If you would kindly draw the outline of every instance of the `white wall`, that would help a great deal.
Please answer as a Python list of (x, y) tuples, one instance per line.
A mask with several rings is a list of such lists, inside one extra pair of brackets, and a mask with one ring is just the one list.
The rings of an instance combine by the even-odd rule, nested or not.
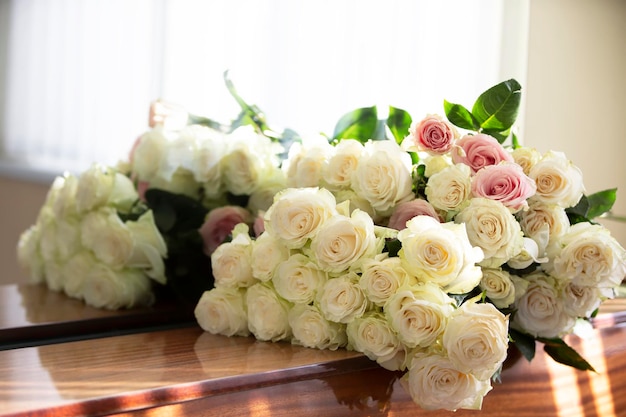
[[(551, 149), (563, 151), (583, 171), (587, 194), (618, 186), (618, 197), (614, 209), (615, 214), (626, 215), (626, 131), (624, 124), (626, 112), (626, 0), (531, 0), (529, 19), (528, 69), (527, 73), (524, 143), (543, 151)], [(603, 221), (622, 245), (626, 247), (626, 223)]]

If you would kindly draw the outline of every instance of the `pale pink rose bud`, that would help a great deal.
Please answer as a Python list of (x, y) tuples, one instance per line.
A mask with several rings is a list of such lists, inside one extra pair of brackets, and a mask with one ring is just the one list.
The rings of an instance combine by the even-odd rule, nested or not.
[(182, 106), (158, 100), (151, 103), (149, 111), (149, 118), (148, 123), (150, 128), (153, 128), (157, 126), (162, 126), (169, 130), (178, 130), (187, 125), (188, 115), (187, 111)]
[(145, 195), (146, 191), (149, 189), (150, 185), (151, 184), (147, 181), (138, 181), (137, 184), (137, 190), (139, 197), (140, 201), (145, 202), (146, 202)]
[(237, 224), (242, 223), (248, 223), (250, 219), (250, 213), (245, 209), (239, 206), (225, 206), (211, 210), (208, 214), (204, 223), (199, 230), (204, 243), (204, 252), (209, 256), (213, 253), (218, 246), (227, 238)]
[(503, 161), (514, 162), (512, 155), (506, 151), (502, 145), (494, 137), (484, 134), (477, 134), (475, 135), (466, 135), (459, 140), (454, 147), (451, 153), (452, 158), (455, 163), (463, 163), (467, 165), (471, 168), (473, 173), (475, 173), (485, 166), (496, 165)]
[(398, 230), (406, 228), (407, 221), (419, 215), (424, 215), (432, 217), (441, 222), (441, 218), (440, 217), (434, 208), (428, 201), (421, 199), (417, 199), (406, 202), (397, 205), (389, 220), (388, 227)]
[(498, 165), (487, 166), (476, 173), (472, 180), (472, 194), (476, 197), (482, 197), (498, 201), (508, 208), (514, 213), (528, 206), (527, 199), (535, 194), (536, 190), (536, 183), (524, 173), (523, 169), (520, 165), (513, 163), (502, 163)]
[(434, 154), (444, 154), (449, 152), (458, 136), (457, 130), (448, 122), (438, 115), (428, 115), (418, 123), (414, 123), (409, 130), (410, 135), (418, 149)]
[(259, 212), (253, 223), (253, 231), (255, 235), (255, 237), (259, 237), (265, 230), (264, 218), (265, 212), (263, 211), (259, 211)]

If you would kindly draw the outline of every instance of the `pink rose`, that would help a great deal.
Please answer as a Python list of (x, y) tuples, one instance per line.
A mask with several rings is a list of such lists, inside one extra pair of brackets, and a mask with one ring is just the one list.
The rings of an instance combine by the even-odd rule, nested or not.
[(478, 171), (472, 179), (472, 192), (475, 197), (482, 197), (498, 201), (508, 208), (514, 213), (527, 206), (526, 200), (535, 194), (536, 190), (536, 183), (524, 173), (523, 169), (520, 165), (513, 163), (503, 163), (501, 164), (488, 166)]
[(410, 134), (419, 150), (426, 151), (435, 154), (443, 154), (448, 152), (452, 147), (458, 135), (456, 129), (447, 121), (437, 115), (429, 115), (416, 124), (414, 123), (409, 130)]
[(150, 188), (150, 183), (147, 181), (137, 181), (137, 190), (139, 197), (140, 201), (145, 202), (146, 202), (145, 195), (146, 191)]
[(388, 227), (398, 230), (406, 228), (407, 221), (419, 215), (426, 215), (434, 218), (441, 222), (441, 219), (435, 209), (428, 201), (420, 199), (415, 199), (410, 201), (402, 203), (397, 206), (396, 207), (389, 220)]
[(213, 253), (218, 246), (230, 235), (234, 227), (240, 223), (248, 223), (251, 214), (245, 209), (239, 206), (225, 206), (211, 210), (207, 216), (204, 223), (199, 230), (204, 243), (204, 252), (209, 256)]
[(264, 217), (265, 213), (264, 211), (259, 211), (259, 212), (253, 223), (253, 229), (254, 233), (257, 238), (265, 231)]
[(473, 173), (475, 173), (485, 166), (496, 165), (503, 161), (513, 162), (513, 158), (495, 138), (485, 134), (477, 134), (475, 135), (466, 135), (457, 142), (455, 148), (452, 152), (452, 158), (455, 163), (463, 163), (467, 165), (471, 168)]

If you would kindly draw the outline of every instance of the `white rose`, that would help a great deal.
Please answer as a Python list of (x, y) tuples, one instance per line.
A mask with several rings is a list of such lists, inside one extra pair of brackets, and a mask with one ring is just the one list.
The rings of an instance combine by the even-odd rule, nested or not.
[(585, 190), (583, 183), (582, 173), (579, 168), (572, 164), (562, 152), (556, 152), (550, 151), (543, 155), (542, 159), (531, 168), (528, 175), (536, 183), (537, 187), (536, 194), (529, 200), (537, 200), (547, 204), (556, 204), (565, 208), (575, 206), (582, 196)]
[(83, 219), (81, 226), (81, 240), (85, 248), (90, 249), (98, 259), (114, 269), (120, 269), (124, 267), (129, 259), (133, 249), (133, 238), (131, 233), (119, 217), (113, 208), (104, 207), (96, 211), (90, 212)]
[(57, 177), (54, 182), (48, 194), (44, 207), (48, 207), (52, 209), (56, 219), (73, 217), (77, 215), (76, 195), (78, 184), (78, 178), (66, 172), (63, 177)]
[(395, 257), (380, 259), (378, 257), (364, 260), (362, 266), (362, 273), (358, 283), (370, 301), (376, 305), (381, 306), (401, 287), (416, 284), (417, 280), (413, 277), (409, 275), (403, 267), (400, 258)]
[(272, 280), (277, 293), (282, 297), (294, 303), (304, 304), (308, 304), (314, 301), (318, 291), (327, 279), (326, 273), (319, 269), (314, 262), (303, 254), (296, 253), (280, 264)]
[(321, 311), (326, 319), (334, 322), (343, 323), (347, 323), (352, 320), (363, 315), (368, 309), (370, 304), (361, 288), (358, 285), (358, 276), (353, 272), (327, 280), (317, 295), (317, 302)]
[(452, 411), (459, 409), (472, 409), (477, 410), (481, 409), (483, 397), (491, 390), (490, 379), (480, 380), (473, 375), (460, 372), (447, 357), (437, 354), (422, 354), (412, 359), (408, 372), (401, 378), (401, 383), (410, 395), (415, 403), (424, 409), (429, 410), (446, 409)]
[(524, 245), (523, 234), (519, 224), (509, 210), (500, 202), (484, 198), (472, 198), (468, 206), (461, 211), (455, 218), (455, 223), (465, 223), (469, 239), (472, 245), (482, 248), (484, 255), (484, 260), (480, 264), (486, 267), (498, 267), (520, 253)]
[(315, 187), (320, 185), (322, 177), (322, 168), (333, 150), (332, 146), (328, 143), (327, 138), (321, 137), (309, 137), (304, 139), (302, 144), (296, 143), (291, 146), (287, 159), (284, 161), (283, 166), (289, 187)]
[(386, 317), (403, 342), (410, 348), (431, 346), (436, 342), (445, 329), (449, 317), (453, 311), (454, 301), (436, 285), (431, 283), (421, 283), (408, 287), (402, 287), (388, 300), (384, 307)]
[(440, 223), (435, 219), (429, 216), (418, 216), (406, 222), (407, 227), (398, 233), (398, 238), (403, 244), (398, 254), (406, 270), (420, 281), (434, 282), (450, 293), (465, 293), (470, 291), (479, 284), (482, 275), (480, 268), (474, 264), (483, 260), (482, 251), (478, 248), (472, 247), (464, 226), (452, 223)]
[(255, 191), (253, 191), (248, 200), (247, 209), (252, 213), (257, 213), (261, 211), (267, 211), (274, 201), (274, 196), (279, 192), (287, 188), (287, 181), (283, 172), (280, 169), (276, 168), (271, 170), (269, 175), (261, 179)]
[(90, 271), (98, 262), (91, 252), (86, 250), (83, 250), (73, 255), (65, 264), (63, 268), (64, 281), (63, 282), (64, 293), (73, 298), (82, 299), (84, 291), (84, 283)]
[(368, 312), (362, 317), (349, 322), (346, 329), (349, 343), (353, 349), (366, 355), (369, 359), (377, 361), (379, 363), (385, 363), (396, 356), (401, 347), (398, 337), (382, 313), (376, 312)]
[(152, 304), (154, 301), (150, 279), (141, 272), (133, 269), (114, 270), (102, 263), (96, 263), (89, 271), (85, 277), (83, 285), (83, 297), (86, 303), (94, 307), (114, 310), (122, 308), (129, 308), (137, 306), (146, 306)]
[[(435, 174), (453, 165), (451, 158), (447, 155), (427, 155), (423, 160), (425, 167), (424, 175), (428, 178), (432, 177)], [(424, 156), (422, 153), (420, 156)]]
[(270, 233), (280, 240), (289, 248), (300, 248), (312, 237), (314, 236), (326, 220), (337, 214), (335, 197), (327, 190), (314, 188), (303, 188), (299, 189), (287, 189), (275, 195), (275, 201), (265, 214), (265, 226), (266, 232)]
[(445, 168), (429, 177), (425, 191), (428, 200), (434, 208), (446, 211), (457, 211), (463, 208), (467, 203), (471, 196), (471, 171), (468, 165), (462, 164), (457, 164)]
[(580, 286), (570, 282), (563, 287), (562, 296), (564, 303), (564, 308), (566, 313), (574, 317), (590, 317), (594, 311), (598, 308), (603, 301), (613, 297), (613, 292), (611, 289), (603, 288)]
[(297, 304), (289, 311), (288, 316), (289, 323), (293, 333), (292, 343), (310, 348), (325, 349), (335, 350), (347, 345), (347, 337), (345, 331), (345, 325), (338, 323), (326, 320), (319, 309), (313, 305), (309, 305)]
[(207, 183), (219, 186), (221, 179), (221, 173), (220, 162), (225, 153), (226, 145), (227, 141), (225, 135), (219, 131), (205, 126), (197, 125), (188, 125), (179, 133), (182, 138), (191, 138), (192, 147), (192, 154), (186, 165), (193, 174), (196, 181), (200, 183)]
[(283, 245), (272, 235), (268, 233), (262, 233), (255, 241), (252, 248), (251, 259), (252, 274), (257, 279), (264, 282), (271, 280), (279, 264), (289, 258), (289, 249)]
[(363, 155), (360, 160), (352, 179), (352, 187), (359, 196), (367, 200), (377, 212), (383, 215), (388, 215), (397, 204), (415, 198), (412, 189), (412, 164), (410, 156), (405, 152), (393, 141), (371, 141), (366, 143)]
[(483, 268), (483, 276), (480, 283), (480, 289), (486, 293), (487, 298), (498, 308), (506, 308), (513, 304), (516, 297), (515, 286), (509, 272), (505, 271), (501, 269)]
[(251, 332), (258, 340), (275, 342), (289, 339), (291, 335), (291, 330), (288, 320), (288, 313), (290, 309), (289, 303), (283, 299), (266, 283), (258, 283), (247, 289), (246, 296), (248, 327)]
[(27, 274), (30, 282), (35, 283), (43, 282), (44, 276), (43, 260), (39, 252), (39, 227), (36, 223), (20, 234), (17, 246), (17, 257), (19, 265)]
[(518, 213), (520, 225), (524, 234), (532, 239), (537, 243), (540, 255), (543, 255), (549, 243), (561, 237), (569, 228), (569, 220), (564, 208), (555, 204), (546, 204), (539, 201), (532, 201), (529, 205), (529, 209)]
[(98, 208), (105, 205), (112, 190), (115, 179), (115, 173), (109, 168), (99, 164), (93, 164), (89, 169), (82, 173), (78, 179), (76, 194), (76, 203), (77, 209), (80, 213)]
[(443, 345), (451, 361), (458, 370), (464, 373), (473, 375), (480, 380), (489, 380), (501, 366), (507, 356), (508, 342), (508, 317), (503, 314), (493, 305), (489, 303), (476, 303), (474, 299), (466, 302), (453, 312), (443, 334)]
[(204, 292), (200, 298), (194, 310), (195, 318), (202, 329), (213, 334), (217, 334), (227, 336), (247, 336), (250, 334), (247, 321), (247, 314), (245, 308), (245, 290), (233, 288), (219, 287)]
[(380, 224), (384, 219), (384, 217), (378, 214), (375, 209), (371, 206), (370, 202), (363, 198), (357, 195), (355, 191), (350, 189), (346, 189), (344, 190), (339, 190), (332, 192), (335, 196), (338, 205), (345, 202), (345, 201), (349, 201), (349, 211), (350, 213), (357, 209), (366, 212), (373, 220), (375, 224)]
[(230, 242), (222, 244), (212, 253), (211, 258), (212, 271), (215, 281), (215, 286), (233, 287), (244, 288), (252, 286), (256, 281), (252, 273), (251, 259), (252, 253), (252, 248), (251, 239), (247, 236), (243, 234), (239, 234)]
[(521, 166), (525, 174), (528, 175), (530, 171), (534, 166), (540, 160), (542, 155), (537, 149), (522, 146), (515, 149), (511, 152), (514, 162)]
[(56, 233), (56, 245), (57, 249), (56, 252), (60, 260), (66, 260), (69, 258), (81, 248), (81, 225), (79, 221), (72, 217), (62, 218), (57, 220), (55, 231)]
[(64, 262), (60, 262), (57, 260), (45, 260), (43, 266), (44, 271), (45, 275), (45, 282), (48, 288), (53, 291), (62, 291), (64, 286), (64, 282), (66, 278), (64, 274)]
[(135, 173), (140, 181), (151, 181), (158, 175), (163, 161), (166, 155), (166, 150), (169, 141), (162, 127), (157, 127), (145, 133), (140, 137), (131, 157), (132, 172)]
[(528, 287), (526, 291), (515, 303), (516, 313), (513, 317), (513, 325), (534, 336), (550, 338), (559, 337), (570, 332), (575, 323), (575, 318), (566, 313), (563, 298), (559, 295), (558, 283), (554, 278), (542, 272), (537, 272), (524, 277), (528, 282)]
[(547, 249), (550, 261), (545, 267), (548, 272), (557, 277), (572, 280), (574, 284), (581, 286), (592, 286), (608, 288), (620, 285), (626, 275), (626, 251), (610, 233), (610, 231), (601, 225), (596, 225), (585, 222), (572, 225), (568, 232)]
[(39, 213), (37, 224), (38, 229), (39, 249), (41, 256), (44, 261), (53, 261), (59, 259), (59, 249), (57, 245), (58, 240), (57, 237), (57, 224), (56, 219), (54, 216), (54, 212), (49, 207), (43, 206)]
[(544, 263), (548, 261), (548, 258), (539, 256), (539, 248), (535, 240), (525, 237), (523, 239), (524, 244), (521, 252), (507, 261), (508, 266), (514, 269), (522, 270), (528, 267), (534, 263)]
[(172, 174), (170, 178), (166, 179), (160, 176), (153, 178), (149, 183), (149, 188), (156, 188), (178, 194), (182, 194), (197, 200), (200, 196), (200, 190), (202, 189), (202, 185), (197, 182), (194, 178), (193, 173), (185, 169), (179, 168)]
[(358, 166), (359, 160), (364, 150), (363, 144), (353, 139), (344, 139), (335, 146), (333, 154), (325, 161), (322, 167), (322, 176), (325, 183), (332, 190), (346, 189), (350, 188), (352, 180), (352, 176)]
[(371, 258), (377, 250), (377, 240), (374, 230), (374, 222), (368, 214), (359, 210), (355, 210), (350, 217), (337, 215), (328, 219), (313, 238), (311, 242), (311, 251), (313, 257), (323, 270), (333, 273), (340, 273), (351, 267), (356, 268), (362, 258)]
[(137, 268), (142, 268), (147, 275), (162, 284), (166, 283), (165, 269), (164, 260), (167, 256), (167, 247), (163, 237), (157, 228), (152, 210), (148, 210), (135, 221), (127, 221), (126, 226), (130, 232), (133, 240), (133, 249), (127, 262), (127, 266)]

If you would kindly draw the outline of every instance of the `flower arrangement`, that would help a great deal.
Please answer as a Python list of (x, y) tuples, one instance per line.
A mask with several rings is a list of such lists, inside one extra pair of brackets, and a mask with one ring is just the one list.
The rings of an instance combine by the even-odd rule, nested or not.
[[(21, 236), (17, 256), (35, 280), (100, 307), (117, 308), (152, 302), (155, 287), (166, 286), (191, 301), (198, 324), (208, 332), (230, 336), (252, 336), (265, 341), (285, 341), (317, 349), (354, 348), (387, 369), (403, 372), (402, 383), (417, 404), (426, 409), (477, 409), (497, 378), (512, 342), (529, 361), (534, 357), (537, 340), (556, 361), (581, 369), (594, 369), (563, 340), (596, 313), (601, 302), (614, 296), (626, 273), (626, 251), (595, 218), (610, 210), (617, 194), (614, 188), (586, 196), (581, 173), (562, 152), (542, 152), (521, 145), (512, 130), (520, 104), (521, 86), (511, 79), (482, 92), (471, 109), (444, 100), (444, 115), (430, 114), (415, 122), (406, 110), (390, 107), (382, 120), (376, 107), (360, 108), (341, 117), (331, 136), (301, 137), (293, 131), (273, 132), (260, 109), (244, 102), (226, 77), (227, 87), (243, 109), (237, 119), (228, 125), (186, 113), (182, 108), (158, 102), (151, 107), (150, 130), (137, 140), (127, 161), (114, 168), (97, 166), (76, 178), (68, 175), (55, 181), (36, 224)], [(106, 303), (89, 294), (103, 290), (94, 275), (115, 283)]]

